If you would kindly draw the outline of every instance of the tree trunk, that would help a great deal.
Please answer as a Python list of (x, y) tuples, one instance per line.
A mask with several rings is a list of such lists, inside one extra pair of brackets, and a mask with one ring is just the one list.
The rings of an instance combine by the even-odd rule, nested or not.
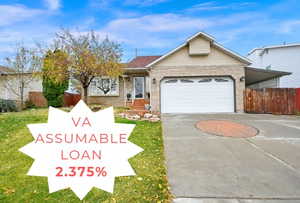
[(21, 84), (20, 93), (21, 107), (21, 112), (24, 108), (24, 83), (22, 80)]
[(84, 89), (83, 101), (87, 104), (88, 104), (88, 87), (84, 87), (83, 89)]

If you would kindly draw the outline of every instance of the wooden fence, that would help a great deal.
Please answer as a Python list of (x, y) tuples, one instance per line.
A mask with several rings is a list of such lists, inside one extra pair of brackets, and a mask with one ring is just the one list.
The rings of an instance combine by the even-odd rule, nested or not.
[[(47, 105), (47, 101), (43, 95), (43, 93), (41, 92), (29, 92), (29, 99), (35, 106), (40, 107), (46, 107)], [(73, 94), (65, 92), (64, 95), (64, 105), (65, 107), (72, 106), (76, 105), (81, 98), (82, 97), (78, 94)]]
[(285, 115), (291, 115), (295, 114), (300, 111), (300, 88), (267, 88), (263, 89), (246, 89), (244, 95), (244, 106), (245, 112), (250, 113), (265, 113)]
[(45, 97), (44, 97), (42, 92), (29, 92), (29, 101), (37, 107), (46, 107), (47, 105), (47, 101)]

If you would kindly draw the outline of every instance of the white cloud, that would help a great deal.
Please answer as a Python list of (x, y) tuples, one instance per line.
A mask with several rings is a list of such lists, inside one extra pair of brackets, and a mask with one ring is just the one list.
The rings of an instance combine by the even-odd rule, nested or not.
[(50, 10), (54, 10), (52, 11), (59, 9), (61, 5), (60, 0), (44, 0), (46, 4), (49, 9)]
[(3, 58), (10, 56), (15, 53), (15, 48), (16, 44), (21, 43), (28, 47), (35, 47), (36, 43), (40, 43), (44, 46), (47, 46), (53, 40), (54, 34), (59, 28), (50, 24), (46, 23), (39, 23), (32, 20), (31, 23), (27, 23), (7, 26), (0, 29), (0, 43), (1, 47), (0, 52), (0, 66), (4, 62)]
[(209, 10), (214, 10), (225, 9), (229, 7), (227, 6), (223, 6), (225, 5), (220, 6), (215, 3), (217, 2), (207, 2), (203, 3), (197, 4), (186, 10), (190, 11), (194, 11)]
[(252, 27), (248, 27), (246, 26), (244, 27), (235, 28), (221, 31), (220, 31), (214, 36), (218, 37), (220, 43), (225, 44), (233, 43), (237, 40), (236, 39), (250, 32), (252, 32)]
[(0, 52), (0, 64), (3, 63), (3, 58), (11, 55), (15, 51), (14, 48), (17, 43), (24, 43), (25, 46), (33, 46), (37, 42), (41, 42), (48, 43), (51, 38), (53, 37), (53, 33), (58, 29), (52, 26), (50, 21), (48, 21), (49, 11), (45, 9), (37, 9), (29, 8), (23, 5), (17, 4), (12, 5), (0, 5), (0, 43), (1, 47)]
[(148, 15), (140, 17), (119, 19), (111, 21), (107, 26), (107, 29), (115, 31), (130, 30), (148, 32), (172, 32), (180, 30), (193, 29), (203, 29), (211, 25), (211, 22), (204, 19), (190, 17), (174, 14), (159, 14), (157, 15)]
[(110, 22), (102, 29), (98, 31), (101, 35), (108, 36), (113, 39), (126, 43), (126, 45), (137, 47), (158, 48), (174, 46), (174, 41), (178, 41), (182, 36), (186, 36), (196, 31), (202, 30), (212, 25), (212, 23), (204, 19), (196, 18), (189, 17), (175, 14), (159, 14), (157, 15), (148, 15), (140, 17), (126, 18), (122, 18), (114, 20)]
[(280, 28), (280, 32), (285, 33), (290, 33), (296, 29), (298, 26), (300, 29), (300, 20), (291, 20), (283, 22)]
[(169, 1), (167, 0), (127, 0), (123, 3), (126, 5), (130, 5), (145, 6), (149, 6), (158, 4), (163, 3)]
[[(249, 22), (250, 23), (254, 21), (260, 21), (258, 22), (264, 21), (265, 17), (265, 15), (260, 13), (254, 12), (246, 12), (242, 13), (236, 13), (229, 15), (215, 16), (209, 19), (212, 21), (217, 25), (239, 25), (239, 27), (243, 27), (244, 25), (249, 26)], [(247, 23), (245, 24), (238, 24), (242, 22)]]
[[(261, 15), (257, 13), (245, 13), (226, 16), (217, 16), (206, 18), (194, 17), (171, 13), (166, 14), (146, 15), (145, 16), (128, 18), (121, 18), (111, 21), (102, 29), (97, 31), (103, 34), (110, 36), (113, 36), (114, 40), (118, 40), (124, 42), (129, 45), (137, 47), (158, 48), (172, 47), (173, 46), (184, 39), (188, 36), (196, 32), (203, 30), (215, 31), (220, 29), (227, 30), (235, 29), (235, 34), (227, 33), (228, 37), (221, 37), (226, 41), (232, 39), (241, 33), (245, 31), (244, 26), (239, 26), (243, 29), (237, 31), (237, 28), (230, 28), (230, 26), (238, 25), (242, 22), (248, 22), (245, 26), (249, 25), (249, 22), (256, 21), (257, 19), (261, 20)], [(250, 26), (248, 31), (252, 29)], [(219, 33), (224, 33), (223, 31)]]
[[(169, 1), (170, 0), (123, 0), (121, 4), (125, 5), (126, 6), (134, 6), (145, 7), (154, 5), (162, 3)], [(93, 7), (105, 9), (105, 8), (109, 8), (113, 3), (118, 2), (115, 0), (90, 0), (90, 5)]]
[(239, 9), (252, 6), (256, 4), (252, 2), (230, 3), (231, 4), (219, 4), (215, 1), (212, 1), (208, 2), (197, 4), (185, 10), (190, 12), (199, 11), (212, 11), (216, 10), (233, 9)]
[(26, 20), (37, 16), (43, 13), (43, 11), (39, 9), (31, 9), (21, 5), (0, 5), (0, 26), (4, 26), (13, 24), (14, 23)]

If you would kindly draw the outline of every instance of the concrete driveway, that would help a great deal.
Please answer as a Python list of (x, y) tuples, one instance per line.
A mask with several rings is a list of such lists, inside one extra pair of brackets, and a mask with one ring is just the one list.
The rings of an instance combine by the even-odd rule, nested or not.
[[(176, 197), (175, 202), (292, 202), (300, 202), (300, 118), (289, 116), (257, 115), (251, 114), (176, 114), (162, 115), (164, 140), (169, 182), (170, 182), (172, 192)], [(260, 132), (255, 138), (227, 138), (206, 134), (195, 128), (196, 122), (200, 120), (207, 120), (209, 119), (228, 120), (250, 125), (257, 128)]]

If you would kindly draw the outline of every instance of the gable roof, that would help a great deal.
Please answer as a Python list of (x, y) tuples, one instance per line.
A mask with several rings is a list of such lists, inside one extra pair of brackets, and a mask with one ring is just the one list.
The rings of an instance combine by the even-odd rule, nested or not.
[(126, 68), (130, 68), (128, 69), (135, 68), (143, 68), (150, 63), (161, 57), (162, 56), (138, 56), (132, 60), (128, 63)]
[(210, 41), (212, 44), (212, 45), (231, 56), (244, 63), (248, 65), (249, 65), (252, 63), (249, 59), (238, 54), (224, 47), (215, 41), (215, 39), (210, 35), (204, 32), (199, 32), (194, 35), (188, 38), (184, 43), (160, 57), (147, 65), (146, 67), (150, 67), (167, 57), (174, 53), (180, 49), (188, 45), (189, 42), (199, 36), (201, 36), (206, 39)]
[(251, 55), (254, 51), (259, 50), (271, 49), (282, 48), (295, 47), (299, 46), (300, 48), (300, 43), (295, 43), (291, 44), (287, 44), (277, 45), (268, 46), (257, 48), (252, 49), (247, 55)]

